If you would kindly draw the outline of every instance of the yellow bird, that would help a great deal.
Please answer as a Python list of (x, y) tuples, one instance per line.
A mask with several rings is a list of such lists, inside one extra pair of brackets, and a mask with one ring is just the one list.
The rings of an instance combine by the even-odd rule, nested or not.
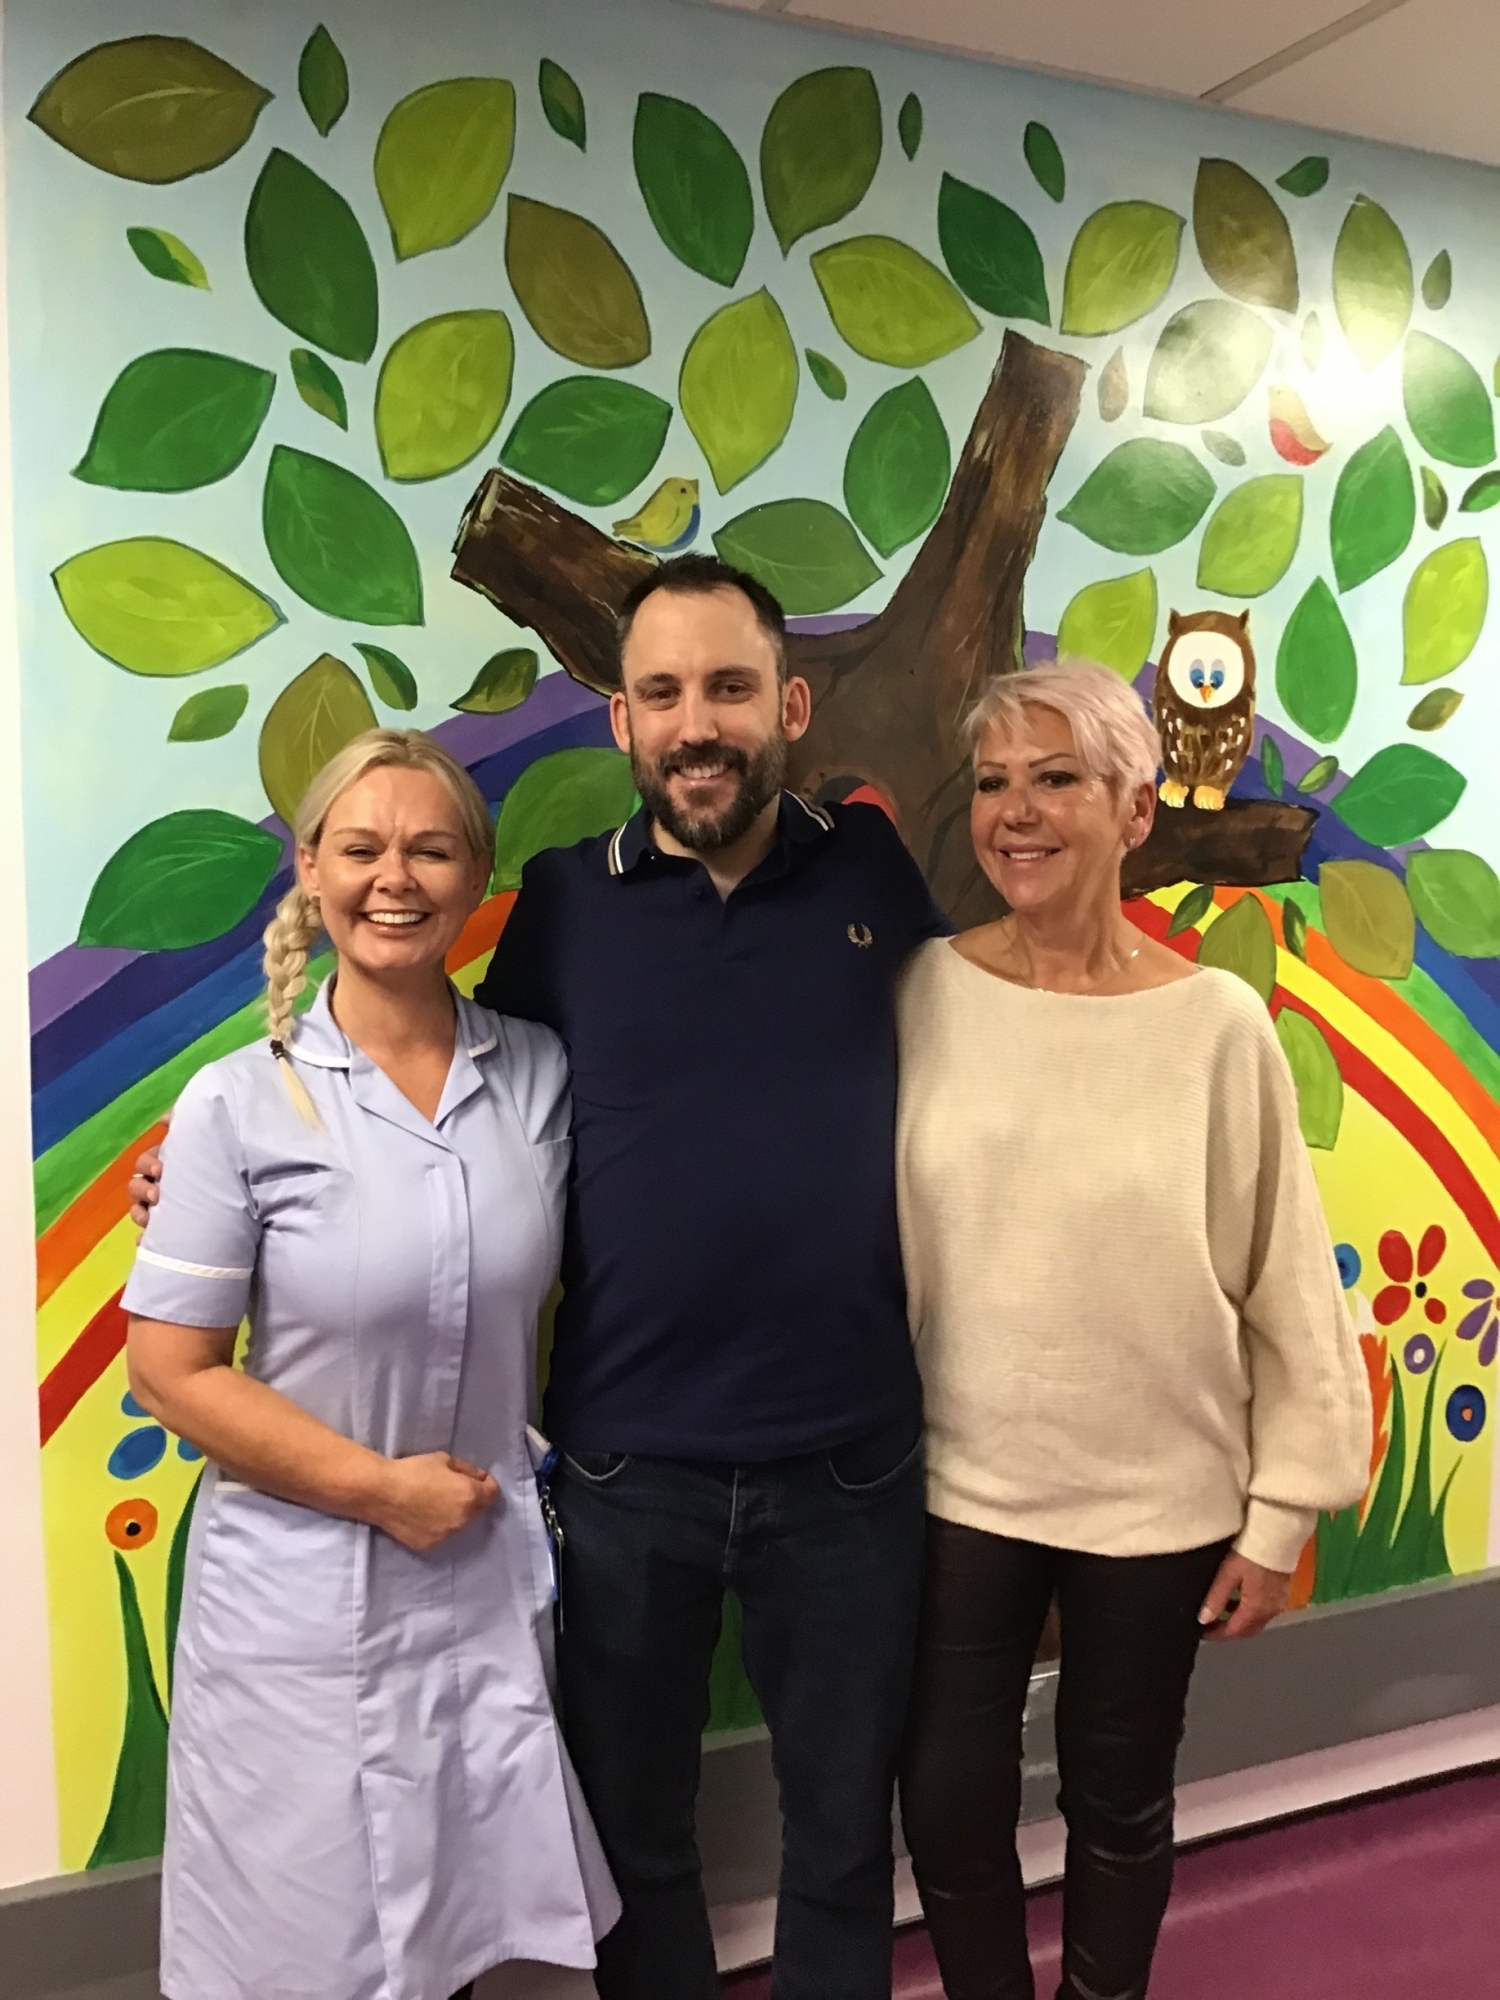
[(670, 476), (660, 484), (637, 514), (612, 524), (614, 536), (658, 555), (671, 555), (686, 549), (697, 536), (701, 520), (698, 480)]

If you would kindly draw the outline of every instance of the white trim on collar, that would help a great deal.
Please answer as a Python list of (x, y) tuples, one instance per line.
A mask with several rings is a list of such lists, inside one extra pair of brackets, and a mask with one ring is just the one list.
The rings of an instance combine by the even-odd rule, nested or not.
[(791, 799), (799, 806), (818, 824), (826, 831), (832, 831), (835, 825), (830, 814), (823, 808), (807, 801), (799, 794), (789, 789), (782, 795)]
[(614, 876), (623, 874), (623, 865), (619, 846), (628, 821), (614, 832), (607, 851), (609, 873)]

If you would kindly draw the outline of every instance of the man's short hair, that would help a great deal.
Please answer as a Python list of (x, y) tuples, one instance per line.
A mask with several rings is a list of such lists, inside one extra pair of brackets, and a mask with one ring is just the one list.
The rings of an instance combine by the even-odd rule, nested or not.
[(763, 633), (771, 643), (777, 659), (778, 680), (785, 682), (788, 670), (785, 614), (777, 598), (758, 579), (712, 555), (689, 553), (663, 560), (633, 586), (621, 604), (616, 619), (616, 643), (622, 683), (624, 650), (637, 613), (649, 598), (660, 591), (679, 596), (702, 594), (732, 588), (746, 598)]

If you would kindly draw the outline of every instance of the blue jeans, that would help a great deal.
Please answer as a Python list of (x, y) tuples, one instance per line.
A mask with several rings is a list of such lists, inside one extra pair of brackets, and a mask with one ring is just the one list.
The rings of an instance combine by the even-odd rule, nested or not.
[(772, 1980), (774, 2000), (890, 2000), (892, 1948), (892, 1802), (914, 1650), (924, 1531), (924, 1478), (916, 1419), (831, 1453), (743, 1466), (601, 1454), (564, 1457), (552, 1490), (565, 1537), (559, 1665), (564, 1733), (623, 1900), (624, 1916), (600, 1946), (596, 1986), (603, 2000), (717, 2000), (719, 1988), (694, 1831), (701, 1735), (709, 1714), (709, 1673), (727, 1588), (741, 1600), (745, 1667), (768, 1725), (783, 1814), (783, 1849)]

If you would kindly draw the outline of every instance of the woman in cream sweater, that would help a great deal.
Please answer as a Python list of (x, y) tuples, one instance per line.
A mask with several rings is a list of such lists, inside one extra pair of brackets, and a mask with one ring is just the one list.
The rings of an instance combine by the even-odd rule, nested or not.
[(919, 949), (902, 977), (898, 1154), (904, 1255), (928, 1420), (928, 1574), (902, 1791), (906, 1835), (948, 2000), (1032, 2000), (1022, 1881), (1015, 1846), (1023, 1711), (1038, 1638), (1055, 1594), (1063, 1633), (1057, 1732), (1067, 1847), (1062, 2000), (1136, 2000), (1144, 1994), (1172, 1877), (1174, 1764), (1198, 1640), (1249, 1637), (1286, 1607), (1291, 1573), (1319, 1510), (1352, 1503), (1365, 1489), (1370, 1431), (1367, 1384), (1298, 1121), (1294, 1087), (1265, 1006), (1237, 977), (1193, 966), (1137, 930), (1121, 912), (1121, 862), (1152, 826), (1158, 739), (1135, 693), (1102, 667), (1046, 667), (993, 682), (971, 719), (976, 784), (970, 828), (979, 864), (1010, 907), (1005, 919)]

